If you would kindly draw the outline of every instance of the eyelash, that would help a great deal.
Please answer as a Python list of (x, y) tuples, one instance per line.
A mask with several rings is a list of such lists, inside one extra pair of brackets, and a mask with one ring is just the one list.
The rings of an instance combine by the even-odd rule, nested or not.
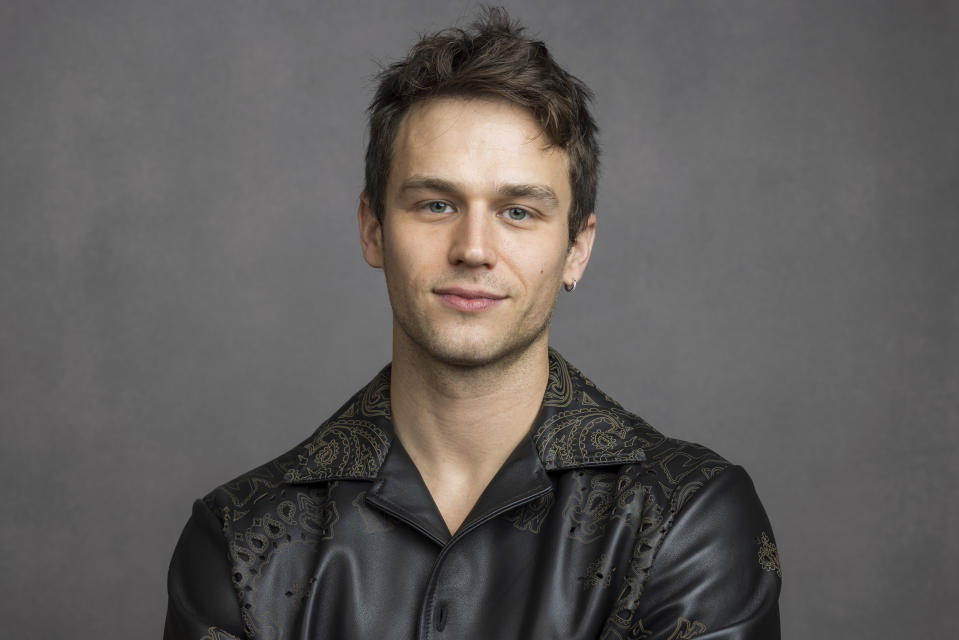
[[(520, 207), (508, 207), (504, 212), (508, 219), (515, 222), (521, 222), (530, 219), (532, 216), (531, 212), (524, 208)], [(521, 219), (516, 219), (509, 217), (509, 213), (513, 211), (518, 211), (523, 213), (524, 217)]]
[[(507, 219), (513, 222), (522, 222), (528, 220), (533, 217), (533, 213), (524, 207), (512, 206), (506, 208), (503, 212)], [(450, 209), (454, 208), (450, 204), (444, 201), (429, 201), (424, 204), (424, 208), (430, 212), (436, 214), (447, 213), (446, 208)], [(511, 211), (518, 211), (523, 213), (525, 217), (517, 219), (508, 216)], [(445, 209), (442, 211), (437, 211), (432, 208), (435, 205), (442, 205)]]
[(424, 204), (424, 209), (425, 209), (432, 213), (438, 214), (447, 212), (446, 210), (442, 211), (436, 211), (432, 209), (433, 205), (442, 205), (447, 208), (452, 209), (452, 205), (443, 201), (431, 201)]

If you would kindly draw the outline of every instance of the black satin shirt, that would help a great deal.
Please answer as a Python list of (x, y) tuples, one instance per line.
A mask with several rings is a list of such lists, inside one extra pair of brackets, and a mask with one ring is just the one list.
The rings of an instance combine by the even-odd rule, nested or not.
[(302, 444), (288, 453), (220, 487), (196, 503), (175, 550), (170, 570), (165, 640), (221, 640), (237, 638), (316, 640), (494, 640), (759, 639), (779, 639), (780, 564), (770, 525), (746, 472), (702, 446), (667, 438), (611, 399), (554, 351), (550, 352), (550, 378), (539, 415), (530, 433), (499, 471), (458, 531), (452, 537), (414, 465), (392, 432), (388, 366)]

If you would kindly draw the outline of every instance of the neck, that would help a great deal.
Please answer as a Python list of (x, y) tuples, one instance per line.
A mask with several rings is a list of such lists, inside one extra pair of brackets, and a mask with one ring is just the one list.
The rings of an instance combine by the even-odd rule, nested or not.
[(546, 333), (518, 355), (483, 366), (458, 366), (436, 360), (395, 330), (391, 382), (391, 403), (396, 434), (418, 469), (452, 532), (456, 529), (482, 491), (518, 444), (528, 433), (539, 410), (548, 380), (548, 350)]
[(463, 467), (482, 466), (486, 457), (503, 458), (495, 461), (501, 463), (528, 432), (539, 410), (548, 379), (548, 350), (545, 336), (516, 356), (482, 366), (459, 366), (438, 361), (417, 348), (407, 348), (403, 341), (395, 340), (391, 380), (391, 400), (396, 433), (412, 455), (416, 454), (424, 461), (446, 461)]

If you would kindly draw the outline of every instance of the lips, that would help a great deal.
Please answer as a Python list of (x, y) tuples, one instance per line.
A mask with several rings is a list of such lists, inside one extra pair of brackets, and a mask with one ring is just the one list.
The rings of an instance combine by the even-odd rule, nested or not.
[(483, 290), (455, 287), (435, 289), (434, 294), (439, 296), (445, 304), (459, 311), (468, 312), (478, 312), (490, 309), (501, 302), (506, 296)]

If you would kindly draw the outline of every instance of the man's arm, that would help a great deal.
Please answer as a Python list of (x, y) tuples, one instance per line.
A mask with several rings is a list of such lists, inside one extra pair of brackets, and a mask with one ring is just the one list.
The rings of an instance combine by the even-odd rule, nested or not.
[(687, 501), (676, 514), (656, 554), (633, 621), (633, 637), (652, 640), (705, 637), (728, 640), (777, 640), (780, 636), (778, 599), (781, 583), (781, 569), (770, 524), (749, 477), (741, 467), (731, 467), (711, 480)]
[(222, 532), (222, 524), (202, 500), (194, 502), (193, 512), (181, 535), (174, 552), (168, 576), (168, 607), (163, 640), (233, 640), (244, 638), (243, 626), (239, 605), (231, 579), (231, 568), (226, 544)]

